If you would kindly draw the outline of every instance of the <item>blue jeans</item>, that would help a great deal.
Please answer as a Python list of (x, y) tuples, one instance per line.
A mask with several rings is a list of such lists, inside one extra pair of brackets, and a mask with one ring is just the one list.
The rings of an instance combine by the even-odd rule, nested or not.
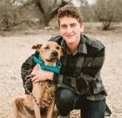
[(106, 103), (105, 99), (98, 101), (93, 101), (89, 100), (82, 96), (80, 96), (74, 93), (70, 90), (69, 89), (59, 88), (58, 90), (57, 88), (56, 95), (56, 104), (58, 109), (61, 116), (67, 116), (70, 112), (71, 110), (76, 109), (81, 109), (81, 117), (84, 118), (105, 118), (105, 115)]

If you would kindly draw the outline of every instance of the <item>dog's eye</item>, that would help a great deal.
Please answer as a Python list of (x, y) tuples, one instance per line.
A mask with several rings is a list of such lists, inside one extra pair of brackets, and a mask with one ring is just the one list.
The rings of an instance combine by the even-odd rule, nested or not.
[(61, 48), (58, 46), (55, 48), (59, 50)]
[(45, 47), (43, 48), (45, 49), (49, 49), (49, 47), (47, 46)]

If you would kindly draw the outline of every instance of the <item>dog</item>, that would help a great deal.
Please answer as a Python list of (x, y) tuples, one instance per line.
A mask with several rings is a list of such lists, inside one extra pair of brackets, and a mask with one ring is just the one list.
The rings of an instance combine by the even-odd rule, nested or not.
[[(54, 112), (55, 103), (55, 99), (54, 94), (56, 89), (56, 85), (51, 81), (47, 81), (49, 80), (45, 81), (37, 82), (32, 82), (33, 86), (32, 93), (30, 94), (25, 95), (17, 97), (13, 100), (12, 105), (14, 117), (17, 118), (52, 118), (52, 116)], [(46, 66), (53, 67), (55, 67), (57, 63), (58, 59), (59, 61), (62, 55), (63, 57), (63, 48), (55, 42), (51, 41), (49, 41), (43, 44), (38, 44), (33, 46), (32, 48), (37, 50), (39, 53), (41, 58)], [(34, 68), (31, 74), (34, 75), (35, 72), (39, 70), (40, 66), (40, 65), (37, 64)], [(44, 112), (45, 114), (42, 113)], [(44, 103), (44, 107), (43, 105)]]

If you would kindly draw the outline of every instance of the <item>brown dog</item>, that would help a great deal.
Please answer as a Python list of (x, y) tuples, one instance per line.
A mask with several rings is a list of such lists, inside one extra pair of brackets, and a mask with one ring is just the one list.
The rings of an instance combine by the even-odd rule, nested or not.
[[(21, 117), (19, 118), (41, 118), (43, 117), (48, 118), (52, 118), (52, 116), (54, 109), (55, 104), (54, 93), (56, 89), (56, 85), (54, 84), (50, 81), (42, 81), (40, 82), (33, 82), (33, 87), (32, 94), (22, 96), (15, 98), (13, 102), (12, 103), (14, 115), (15, 118)], [(37, 44), (37, 45), (32, 47), (32, 48), (37, 50), (40, 54), (40, 56), (46, 66), (56, 66), (57, 61), (61, 59), (59, 58), (63, 55), (63, 51), (61, 46), (60, 46), (55, 42), (50, 41), (44, 44)], [(34, 68), (32, 74), (39, 70), (40, 66), (37, 64)], [(47, 111), (45, 113), (47, 114), (41, 114), (43, 113), (39, 112), (43, 110)], [(41, 102), (45, 104), (46, 107), (40, 105)]]

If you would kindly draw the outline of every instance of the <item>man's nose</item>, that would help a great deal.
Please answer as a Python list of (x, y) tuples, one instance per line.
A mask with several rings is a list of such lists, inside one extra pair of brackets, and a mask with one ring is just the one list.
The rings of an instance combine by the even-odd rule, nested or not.
[(72, 28), (71, 27), (67, 27), (67, 33), (71, 33), (72, 32)]

